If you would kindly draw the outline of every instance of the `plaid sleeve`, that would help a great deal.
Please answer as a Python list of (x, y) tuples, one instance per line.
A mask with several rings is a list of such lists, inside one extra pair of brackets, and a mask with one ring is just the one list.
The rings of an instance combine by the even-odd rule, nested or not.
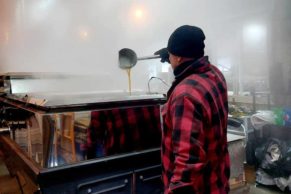
[(194, 99), (186, 96), (182, 96), (174, 100), (170, 112), (173, 129), (172, 138), (173, 142), (172, 144), (174, 156), (174, 169), (169, 188), (170, 193), (176, 193), (174, 192), (190, 186), (194, 190), (193, 193), (195, 192), (195, 188), (192, 186), (197, 185), (202, 186), (203, 182), (202, 180), (200, 184), (201, 177), (203, 173), (201, 173), (205, 165), (206, 161), (206, 154), (203, 148), (204, 141), (203, 124), (202, 120), (203, 116), (202, 106), (198, 103), (195, 103)]

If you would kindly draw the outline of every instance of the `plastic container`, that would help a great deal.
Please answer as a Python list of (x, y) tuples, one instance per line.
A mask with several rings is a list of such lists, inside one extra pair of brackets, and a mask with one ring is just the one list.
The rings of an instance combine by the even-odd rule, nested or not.
[(273, 110), (275, 123), (276, 125), (283, 126), (284, 124), (284, 119), (283, 121), (284, 116), (284, 112), (282, 108), (274, 108)]
[(283, 122), (284, 126), (289, 127), (291, 127), (291, 108), (285, 108), (284, 111)]

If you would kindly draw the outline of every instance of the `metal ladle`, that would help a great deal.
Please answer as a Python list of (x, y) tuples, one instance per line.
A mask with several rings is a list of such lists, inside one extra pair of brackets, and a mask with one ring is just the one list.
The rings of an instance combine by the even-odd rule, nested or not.
[(141, 60), (156, 59), (161, 58), (160, 55), (153, 55), (149, 56), (141, 57), (138, 58), (136, 53), (131, 49), (127, 48), (124, 48), (119, 51), (119, 67), (122, 69), (130, 69), (136, 65), (137, 61)]

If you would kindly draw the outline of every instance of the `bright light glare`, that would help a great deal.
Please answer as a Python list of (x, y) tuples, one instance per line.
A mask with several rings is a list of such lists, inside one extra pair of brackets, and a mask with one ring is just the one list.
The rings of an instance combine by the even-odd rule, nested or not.
[(244, 30), (244, 40), (247, 42), (255, 44), (258, 44), (265, 40), (266, 36), (266, 28), (264, 26), (260, 25), (248, 25)]
[(142, 18), (144, 14), (143, 10), (139, 9), (137, 9), (136, 8), (135, 13), (136, 18)]
[(88, 32), (86, 31), (81, 31), (80, 34), (81, 39), (86, 40), (88, 37)]

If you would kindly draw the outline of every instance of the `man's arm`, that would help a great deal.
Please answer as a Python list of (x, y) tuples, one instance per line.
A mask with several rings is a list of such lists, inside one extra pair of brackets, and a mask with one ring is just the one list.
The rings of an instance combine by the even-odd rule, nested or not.
[(203, 113), (201, 104), (196, 102), (191, 97), (183, 96), (176, 99), (171, 106), (171, 115), (173, 130), (172, 137), (174, 157), (175, 157), (174, 164), (175, 168), (172, 176), (169, 189), (175, 194), (182, 193), (195, 193), (195, 187), (192, 185), (199, 184), (203, 184), (198, 182), (198, 178), (202, 176), (203, 172), (202, 172), (206, 162), (206, 156), (205, 152), (203, 148), (204, 144), (203, 120)]

